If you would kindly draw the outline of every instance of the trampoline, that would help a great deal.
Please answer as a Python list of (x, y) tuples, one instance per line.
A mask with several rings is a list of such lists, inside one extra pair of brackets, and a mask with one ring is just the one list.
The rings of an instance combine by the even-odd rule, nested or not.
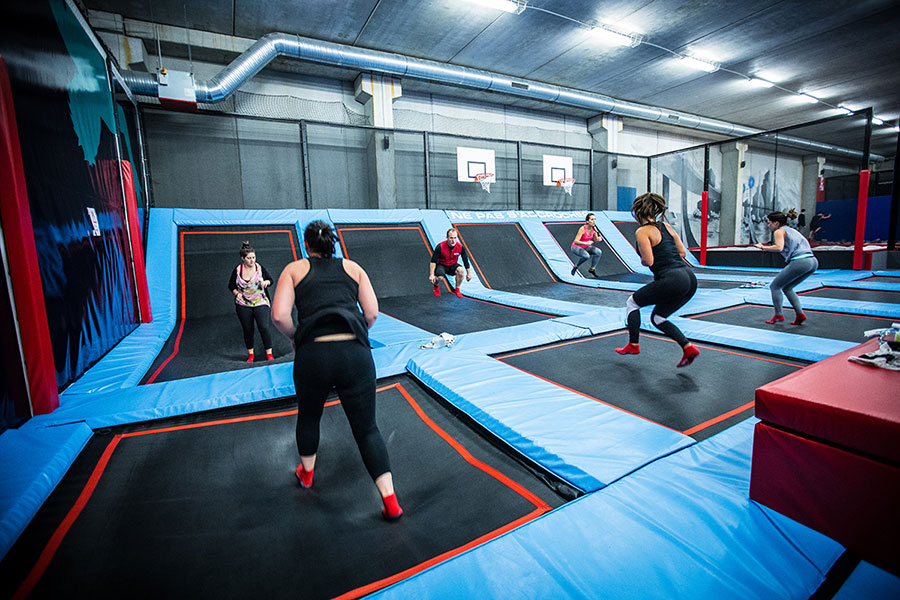
[(801, 296), (821, 297), (868, 302), (872, 302), (891, 303), (896, 304), (900, 303), (900, 290), (896, 291), (882, 290), (874, 290), (858, 288), (847, 288), (826, 286), (824, 287), (797, 293)]
[(717, 345), (696, 343), (702, 353), (690, 367), (676, 370), (675, 365), (681, 357), (681, 350), (673, 340), (642, 332), (640, 356), (620, 356), (613, 351), (628, 342), (628, 331), (618, 331), (596, 336), (497, 355), (497, 359), (570, 390), (701, 440), (744, 420), (753, 414), (755, 388), (796, 371), (807, 363)]
[(382, 521), (378, 494), (363, 466), (337, 398), (326, 405), (314, 487), (302, 490), (293, 472), (298, 462), (295, 440), (296, 406), (293, 398), (240, 408), (197, 414), (97, 432), (2, 563), (2, 587), (8, 598), (17, 590), (41, 597), (83, 596), (190, 597), (252, 597), (354, 598), (389, 585), (510, 530), (564, 503), (534, 472), (500, 450), (449, 413), (412, 378), (401, 376), (378, 382), (378, 421), (390, 454), (397, 493), (406, 514), (396, 524)]
[(760, 329), (860, 343), (865, 340), (863, 333), (868, 330), (882, 328), (890, 328), (894, 318), (845, 313), (837, 313), (803, 308), (809, 319), (797, 327), (789, 323), (793, 318), (793, 310), (786, 304), (784, 313), (786, 321), (773, 324), (764, 323), (773, 316), (773, 307), (746, 303), (736, 306), (692, 315), (683, 315), (687, 318), (732, 325), (736, 325)]
[[(649, 275), (631, 272), (620, 256), (605, 239), (601, 243), (595, 243), (602, 251), (602, 255), (596, 269), (599, 279), (604, 279), (642, 284), (653, 282), (653, 277)], [(544, 223), (548, 230), (570, 260), (573, 258), (570, 249), (575, 235), (581, 223), (563, 222), (561, 223)], [(740, 283), (724, 281), (698, 280), (698, 288), (730, 289), (738, 287)], [(587, 261), (579, 267), (579, 273), (588, 278), (594, 278), (588, 271), (591, 261)]]
[(869, 276), (858, 281), (871, 282), (875, 282), (892, 283), (900, 285), (900, 276)]
[[(711, 274), (726, 275), (744, 280), (762, 277), (772, 277), (777, 273), (773, 270), (765, 271), (758, 271), (749, 269), (729, 270), (728, 267), (707, 268), (695, 265), (691, 265), (695, 272), (699, 274)], [(613, 223), (626, 239), (634, 248), (635, 233), (638, 227), (638, 223), (633, 221), (613, 221)]]
[[(141, 382), (145, 384), (223, 372), (268, 364), (260, 336), (255, 329), (255, 350), (256, 362), (248, 364), (240, 325), (235, 313), (233, 296), (227, 289), (228, 280), (233, 268), (240, 262), (239, 250), (242, 241), (249, 240), (254, 247), (259, 262), (273, 278), (270, 297), (274, 297), (278, 277), (285, 265), (300, 257), (299, 245), (294, 225), (274, 226), (254, 226), (179, 227), (176, 270), (177, 300), (177, 318), (173, 332)], [(290, 341), (270, 325), (275, 363), (292, 361), (293, 353)]]
[[(336, 224), (336, 230), (344, 256), (356, 261), (367, 271), (378, 299), (380, 312), (432, 333), (448, 332), (454, 335), (499, 328), (547, 319), (550, 315), (505, 306), (465, 297), (457, 298), (445, 279), (441, 287), (443, 291), (441, 297), (434, 297), (428, 277), (432, 249), (419, 223), (395, 224), (375, 224)], [(465, 281), (461, 288), (465, 294), (466, 285)]]
[(491, 223), (487, 224), (459, 224), (455, 225), (483, 284), (487, 287), (521, 294), (587, 304), (622, 307), (632, 292), (628, 291), (578, 286), (560, 282), (553, 274), (517, 223)]

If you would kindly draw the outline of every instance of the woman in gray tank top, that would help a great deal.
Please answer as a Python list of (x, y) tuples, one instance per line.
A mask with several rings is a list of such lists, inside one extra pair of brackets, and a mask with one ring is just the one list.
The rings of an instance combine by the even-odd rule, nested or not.
[(770, 288), (775, 315), (765, 322), (771, 324), (784, 321), (782, 294), (786, 297), (795, 311), (795, 319), (790, 325), (800, 325), (807, 319), (794, 288), (817, 270), (818, 263), (806, 238), (794, 228), (786, 226), (787, 216), (778, 210), (767, 215), (767, 227), (773, 234), (773, 244), (756, 243), (756, 247), (764, 251), (776, 251), (782, 254), (787, 264), (771, 283)]

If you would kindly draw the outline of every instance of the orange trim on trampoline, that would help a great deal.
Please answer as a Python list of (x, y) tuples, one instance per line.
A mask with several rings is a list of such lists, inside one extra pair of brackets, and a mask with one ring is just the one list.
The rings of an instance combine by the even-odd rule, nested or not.
[[(534, 510), (503, 526), (487, 533), (459, 547), (452, 549), (398, 573), (347, 592), (335, 598), (346, 599), (357, 598), (401, 580), (499, 536), (551, 510), (550, 506), (537, 496), (495, 469), (472, 456), (463, 446), (434, 422), (405, 389), (400, 382), (377, 388), (376, 393), (396, 388), (420, 419), (459, 454), (468, 463), (489, 475), (521, 496), (535, 506)], [(82, 492), (60, 525), (56, 529), (33, 567), (12, 598), (18, 600), (26, 598), (43, 575), (72, 525), (88, 502), (120, 441), (124, 438), (225, 424), (296, 415), (297, 409), (261, 415), (253, 415), (115, 435), (104, 451)], [(325, 402), (326, 407), (337, 405), (340, 401)]]
[(684, 431), (682, 433), (686, 435), (691, 435), (727, 419), (742, 412), (754, 407), (755, 403), (755, 400), (708, 420)]
[(113, 453), (122, 437), (121, 435), (116, 435), (108, 444), (84, 488), (73, 506), (53, 534), (26, 578), (11, 598), (16, 599), (26, 598), (43, 575), (49, 565), (67, 533), (87, 503), (96, 487)]
[(186, 293), (184, 259), (184, 236), (196, 234), (237, 234), (288, 233), (293, 257), (297, 261), (297, 255), (293, 230), (247, 230), (235, 231), (201, 230), (199, 231), (181, 231), (179, 237), (179, 246), (178, 250), (179, 256), (180, 287), (181, 301), (179, 327), (173, 346), (173, 351), (147, 380), (144, 385), (152, 384), (170, 361), (178, 354), (180, 347), (180, 340), (183, 333), (186, 311)]
[(488, 280), (484, 275), (482, 271), (474, 257), (472, 253), (469, 249), (461, 233), (458, 228), (455, 224), (454, 226), (457, 230), (459, 237), (460, 241), (463, 245), (468, 253), (469, 259), (475, 267), (484, 286), (489, 289), (493, 289)]

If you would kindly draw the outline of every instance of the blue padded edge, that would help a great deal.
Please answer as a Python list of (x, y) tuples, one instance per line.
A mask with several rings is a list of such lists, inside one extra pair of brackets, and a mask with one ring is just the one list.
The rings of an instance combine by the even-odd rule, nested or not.
[(634, 272), (647, 275), (652, 275), (650, 269), (642, 264), (640, 257), (631, 243), (618, 229), (613, 222), (614, 220), (631, 221), (635, 220), (629, 213), (627, 218), (621, 218), (614, 216), (621, 213), (614, 213), (604, 212), (596, 215), (596, 224), (602, 235), (610, 245), (619, 255), (629, 268)]
[[(900, 317), (900, 305), (888, 303), (859, 301), (812, 296), (802, 296), (801, 301), (804, 308), (840, 313), (879, 316), (891, 318)], [(768, 288), (760, 288), (756, 289), (741, 289), (745, 302), (767, 306), (772, 306), (771, 294)]]
[(395, 209), (391, 210), (365, 209), (329, 209), (327, 212), (332, 223), (399, 223), (420, 222), (422, 217), (420, 209)]
[(427, 386), (528, 458), (583, 491), (593, 491), (653, 460), (694, 443), (690, 437), (582, 396), (483, 355), (451, 348), (416, 355), (406, 368)]
[(370, 341), (373, 347), (386, 346), (411, 342), (420, 342), (425, 343), (435, 334), (419, 328), (385, 314), (380, 313), (369, 332)]
[(0, 437), (0, 560), (4, 557), (41, 506), (59, 482), (92, 435), (91, 429), (85, 423), (58, 427), (42, 428), (33, 426), (30, 421), (18, 429), (7, 430)]
[(833, 600), (875, 600), (882, 599), (887, 600), (900, 598), (900, 578), (867, 562), (862, 561), (850, 576), (838, 592), (833, 596)]
[(447, 218), (454, 223), (504, 222), (513, 222), (525, 219), (533, 219), (575, 221), (583, 221), (587, 211), (556, 211), (534, 210), (521, 211), (515, 210), (485, 211), (445, 210)]
[(790, 599), (811, 597), (843, 550), (837, 543), (748, 500), (752, 419), (703, 442), (666, 457), (601, 490), (567, 504), (500, 537), (372, 594), (370, 598), (490, 599), (497, 598), (531, 598), (578, 599), (604, 597), (626, 600), (668, 599), (679, 597), (747, 599)]

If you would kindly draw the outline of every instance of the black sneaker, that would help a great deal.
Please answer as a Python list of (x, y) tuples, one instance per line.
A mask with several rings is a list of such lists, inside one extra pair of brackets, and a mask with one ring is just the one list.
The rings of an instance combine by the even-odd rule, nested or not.
[(595, 277), (599, 277), (596, 272), (594, 268), (590, 268), (589, 271), (590, 274)]
[(571, 271), (571, 275), (574, 276), (576, 274), (578, 267), (576, 266), (575, 265)]

